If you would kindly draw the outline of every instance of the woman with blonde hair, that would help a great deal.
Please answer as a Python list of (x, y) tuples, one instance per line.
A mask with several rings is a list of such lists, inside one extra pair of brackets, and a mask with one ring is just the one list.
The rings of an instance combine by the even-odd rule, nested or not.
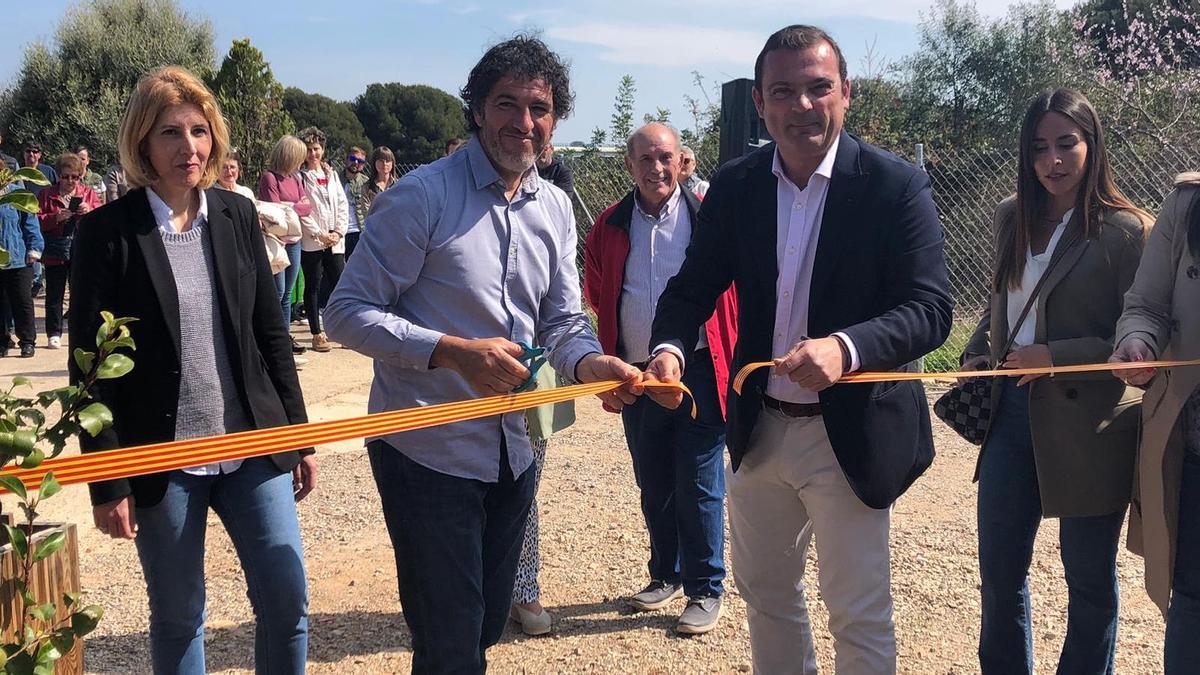
[[(306, 411), (252, 202), (213, 188), (229, 146), (228, 131), (214, 96), (197, 77), (180, 67), (168, 66), (144, 75), (133, 92), (118, 135), (121, 161), (131, 188), (125, 196), (84, 216), (76, 236), (69, 329), (72, 345), (93, 342), (104, 311), (139, 319), (131, 326), (137, 367), (120, 380), (99, 380), (91, 394), (113, 411), (114, 425), (96, 436), (81, 436), (83, 453), (307, 422)], [(204, 546), (210, 507), (220, 518), (239, 556), (256, 618), (255, 667), (259, 673), (304, 673), (307, 647), (307, 589), (296, 506), (315, 486), (316, 466), (312, 448), (245, 460), (236, 460), (131, 478), (90, 483), (95, 525), (103, 534), (135, 541), (149, 597), (151, 657), (154, 673), (203, 674), (205, 601)], [(82, 375), (73, 359), (68, 360), (73, 383)]]
[[(1058, 661), (1059, 673), (1109, 673), (1113, 669), (1118, 621), (1117, 547), (1130, 495), (1137, 431), (1137, 406), (1142, 392), (1111, 379), (1086, 375), (995, 377), (991, 387), (992, 417), (975, 472), (979, 485), (977, 507), (982, 618), (978, 653), (982, 673), (1033, 673), (1034, 653), (1028, 575), (1036, 535), (1042, 518), (1059, 517), (1061, 552), (1069, 598), (1067, 636)], [(1017, 194), (999, 203), (993, 221), (996, 249), (989, 315), (980, 323), (963, 356), (964, 370), (994, 364), (1007, 369), (1093, 363), (1107, 359), (1124, 295), (1133, 279), (1151, 219), (1117, 188), (1108, 161), (1103, 130), (1093, 106), (1080, 94), (1066, 88), (1037, 95), (1029, 107), (1020, 132)]]
[[(305, 160), (307, 150), (303, 141), (293, 135), (285, 135), (276, 142), (269, 154), (267, 168), (263, 173), (258, 184), (257, 196), (261, 201), (287, 204), (293, 208), (300, 218), (308, 217), (312, 211), (312, 205), (299, 171)], [(301, 250), (301, 236), (282, 237), (289, 260), (288, 267), (274, 275), (275, 284), (281, 307), (283, 324), (289, 335), (292, 316), (292, 292), (300, 272)], [(293, 355), (299, 356), (306, 350), (291, 338)]]

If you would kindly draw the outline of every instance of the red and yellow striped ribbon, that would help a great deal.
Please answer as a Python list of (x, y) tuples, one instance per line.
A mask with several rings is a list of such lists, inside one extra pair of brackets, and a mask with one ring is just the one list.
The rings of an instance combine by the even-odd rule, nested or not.
[[(1200, 359), (1192, 360), (1176, 360), (1089, 364), (1035, 368), (937, 372), (863, 372), (848, 374), (839, 379), (837, 383), (869, 383), (895, 381), (928, 380), (1002, 376), (1045, 375), (1126, 370), (1184, 367), (1200, 365)], [(733, 385), (735, 391), (740, 395), (745, 379), (755, 370), (776, 365), (775, 361), (751, 362), (741, 369), (735, 377)]]
[[(19, 477), (28, 489), (37, 489), (47, 471), (53, 471), (57, 481), (62, 485), (132, 477), (225, 461), (250, 458), (340, 441), (407, 431), (502, 414), (606, 392), (622, 386), (625, 382), (613, 380), (593, 383), (504, 395), (320, 422), (315, 422), (179, 441), (166, 442), (49, 460), (32, 469), (8, 468), (0, 474)], [(640, 384), (647, 388), (673, 388), (693, 396), (684, 384), (647, 381)], [(696, 417), (696, 408), (693, 400), (691, 416)]]

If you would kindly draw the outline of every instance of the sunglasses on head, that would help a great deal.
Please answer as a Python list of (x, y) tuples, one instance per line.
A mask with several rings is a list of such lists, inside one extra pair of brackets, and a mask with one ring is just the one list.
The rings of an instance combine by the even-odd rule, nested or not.
[(365, 164), (366, 160), (363, 158), (355, 156), (347, 156), (347, 162), (355, 164)]

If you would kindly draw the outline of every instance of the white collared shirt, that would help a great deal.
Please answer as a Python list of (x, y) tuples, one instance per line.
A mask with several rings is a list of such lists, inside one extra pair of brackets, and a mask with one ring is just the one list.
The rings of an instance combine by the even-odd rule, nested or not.
[[(651, 328), (658, 300), (670, 279), (678, 272), (683, 263), (692, 232), (692, 226), (680, 185), (676, 187), (657, 214), (646, 213), (636, 195), (629, 229), (630, 249), (626, 261), (618, 314), (618, 356), (630, 363), (639, 363), (649, 359), (648, 350)], [(697, 349), (707, 348), (705, 333), (702, 327)]]
[[(147, 187), (146, 192), (151, 210), (159, 230), (168, 234), (177, 234), (172, 219), (174, 212), (151, 188)], [(181, 471), (193, 475), (204, 476), (235, 472), (242, 465), (243, 461), (239, 459), (186, 468)], [(199, 205), (196, 216), (191, 223), (191, 228), (207, 224), (208, 205), (204, 189), (198, 189)], [(183, 321), (187, 318), (181, 316), (179, 321)]]
[[(1048, 267), (1057, 246), (1075, 209), (1069, 209), (1055, 229), (1044, 251), (1036, 256), (1030, 249), (1026, 250), (1026, 262), (1019, 289), (1007, 291), (1007, 321), (1010, 336), (1014, 330), (1014, 326), (1030, 297), (1030, 293), (1035, 288)], [(1038, 300), (1034, 299), (1027, 315), (1017, 331), (1013, 344), (1014, 349), (1029, 346), (1035, 343), (1038, 311)]]
[[(773, 160), (772, 171), (777, 178), (777, 266), (775, 332), (772, 338), (772, 353), (776, 358), (785, 355), (799, 342), (808, 337), (809, 307), (812, 275), (828, 189), (840, 139), (836, 138), (803, 190), (786, 176), (777, 147)], [(768, 380), (766, 394), (779, 400), (797, 403), (818, 403), (818, 393), (800, 387), (785, 376), (777, 375), (772, 371)], [(857, 351), (847, 334), (833, 333), (844, 341), (852, 358), (846, 370), (850, 373), (859, 368)]]

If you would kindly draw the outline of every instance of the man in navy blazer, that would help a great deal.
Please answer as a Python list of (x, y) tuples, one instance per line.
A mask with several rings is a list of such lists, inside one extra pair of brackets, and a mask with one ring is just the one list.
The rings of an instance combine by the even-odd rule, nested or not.
[[(735, 282), (740, 310), (734, 369), (754, 361), (777, 361), (747, 378), (741, 396), (729, 394), (727, 439), (733, 469), (727, 476), (732, 547), (737, 584), (747, 604), (755, 672), (817, 672), (802, 581), (808, 543), (815, 534), (822, 594), (829, 611), (838, 673), (888, 673), (896, 671), (888, 547), (890, 505), (931, 465), (933, 448), (926, 397), (919, 382), (835, 385), (844, 374), (856, 371), (914, 370), (917, 359), (939, 346), (949, 335), (952, 307), (943, 252), (944, 239), (927, 176), (919, 169), (846, 133), (841, 127), (851, 98), (845, 62), (835, 42), (821, 29), (798, 24), (770, 36), (755, 64), (754, 102), (776, 142), (725, 166), (712, 179), (684, 265), (659, 299), (651, 337), (652, 360), (646, 372), (664, 380), (677, 380), (720, 293)], [(668, 408), (680, 403), (679, 394), (647, 391)]]

